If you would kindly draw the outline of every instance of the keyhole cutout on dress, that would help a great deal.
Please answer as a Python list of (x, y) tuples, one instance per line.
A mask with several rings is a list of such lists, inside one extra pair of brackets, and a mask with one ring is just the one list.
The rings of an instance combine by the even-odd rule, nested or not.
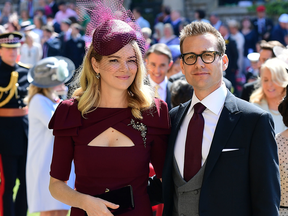
[(111, 127), (106, 130), (93, 139), (88, 145), (89, 146), (93, 146), (112, 147), (124, 147), (122, 146), (129, 147), (134, 146), (134, 144), (131, 139), (127, 137), (127, 136)]

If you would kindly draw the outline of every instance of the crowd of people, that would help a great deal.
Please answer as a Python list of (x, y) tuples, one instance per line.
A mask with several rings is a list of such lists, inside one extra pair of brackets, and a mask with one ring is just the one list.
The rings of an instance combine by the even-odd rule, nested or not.
[[(287, 111), (288, 73), (288, 14), (279, 15), (278, 24), (266, 17), (264, 5), (257, 6), (257, 18), (244, 17), (241, 22), (233, 19), (223, 20), (215, 13), (206, 18), (205, 10), (195, 10), (195, 21), (184, 18), (180, 12), (165, 5), (155, 19), (153, 25), (142, 17), (141, 8), (136, 7), (129, 11), (122, 6), (122, 1), (111, 1), (108, 5), (99, 0), (81, 0), (77, 4), (42, 0), (38, 2), (39, 8), (34, 8), (33, 1), (27, 0), (21, 6), (20, 16), (13, 12), (11, 2), (6, 2), (0, 17), (0, 136), (0, 216), (26, 216), (28, 212), (40, 212), (40, 216), (66, 216), (69, 209), (72, 216), (119, 215), (128, 216), (177, 215), (266, 216), (288, 215), (287, 165), (288, 115)], [(20, 181), (14, 200), (13, 193), (16, 179)]]

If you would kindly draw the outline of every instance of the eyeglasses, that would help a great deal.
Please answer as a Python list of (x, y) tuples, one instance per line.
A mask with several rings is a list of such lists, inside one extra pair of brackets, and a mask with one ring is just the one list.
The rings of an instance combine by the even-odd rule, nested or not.
[(181, 57), (185, 64), (190, 65), (192, 65), (196, 63), (198, 58), (198, 56), (200, 56), (203, 62), (207, 64), (210, 64), (214, 62), (216, 57), (216, 54), (220, 56), (223, 54), (217, 51), (205, 51), (201, 54), (199, 54), (199, 55), (192, 52), (183, 54), (182, 53)]

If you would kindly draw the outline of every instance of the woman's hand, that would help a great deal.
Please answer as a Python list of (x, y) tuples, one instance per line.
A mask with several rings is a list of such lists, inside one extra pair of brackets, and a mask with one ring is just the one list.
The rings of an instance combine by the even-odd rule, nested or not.
[(120, 206), (115, 204), (99, 198), (97, 198), (87, 195), (87, 197), (85, 201), (85, 205), (83, 209), (85, 210), (88, 216), (113, 216), (113, 214), (109, 211), (108, 207), (112, 209), (116, 209)]

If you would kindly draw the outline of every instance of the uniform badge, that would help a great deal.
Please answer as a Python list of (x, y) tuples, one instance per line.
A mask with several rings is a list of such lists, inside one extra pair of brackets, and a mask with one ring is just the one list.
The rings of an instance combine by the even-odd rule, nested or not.
[(14, 35), (12, 34), (10, 34), (8, 38), (9, 40), (13, 40), (14, 39)]
[(80, 44), (79, 42), (77, 45), (78, 48), (81, 48), (82, 46), (81, 42)]

